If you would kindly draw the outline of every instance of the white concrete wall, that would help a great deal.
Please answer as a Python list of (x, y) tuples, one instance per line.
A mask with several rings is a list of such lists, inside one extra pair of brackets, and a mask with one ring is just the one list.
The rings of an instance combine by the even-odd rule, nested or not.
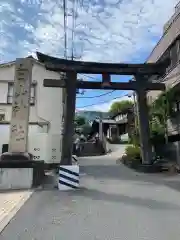
[(29, 189), (32, 187), (33, 181), (33, 169), (31, 168), (3, 168), (1, 169), (0, 170), (0, 190), (17, 189)]
[(43, 81), (45, 78), (60, 79), (60, 78), (59, 74), (54, 72), (48, 71), (43, 67), (38, 65), (34, 65), (33, 70), (33, 80), (34, 80), (38, 81), (36, 95), (37, 93), (37, 104), (36, 106), (37, 112), (39, 119), (43, 118), (51, 123), (50, 126), (49, 133), (52, 134), (56, 134), (60, 132), (61, 128), (63, 112), (63, 107), (62, 100), (63, 102), (62, 95), (62, 89), (58, 88), (47, 88), (43, 87)]
[[(0, 155), (2, 152), (2, 145), (4, 144), (8, 144), (9, 142), (10, 129), (10, 125), (6, 124), (8, 125), (1, 124), (3, 125), (0, 125)], [(37, 133), (41, 133), (43, 132), (42, 128), (37, 125), (30, 125), (29, 128), (29, 135), (33, 135)]]
[[(7, 99), (8, 85), (7, 83), (0, 83), (0, 103), (7, 103)], [(0, 73), (0, 77), (1, 79), (1, 75)]]
[[(5, 115), (5, 121), (11, 122), (9, 121), (11, 121), (12, 107), (11, 105), (5, 105), (0, 103), (0, 113), (4, 113)], [(37, 116), (37, 110), (36, 106), (31, 106), (30, 109), (30, 115), (29, 122), (36, 122), (41, 121)], [(0, 84), (0, 89), (1, 87), (1, 82)]]
[[(34, 155), (34, 160), (44, 160), (46, 164), (47, 163), (59, 163), (61, 158), (61, 152), (62, 136), (59, 134), (54, 134), (44, 133), (41, 131), (41, 127), (40, 127), (36, 125), (30, 125), (29, 127), (28, 148), (28, 152), (29, 152)], [(8, 144), (9, 142), (9, 125), (0, 125), (0, 155), (2, 152), (2, 145), (4, 144)]]
[(47, 163), (51, 162), (49, 160), (49, 156), (46, 154), (49, 152), (48, 143), (48, 134), (46, 133), (38, 133), (34, 134), (29, 134), (28, 143), (28, 152), (32, 154), (34, 156), (33, 159), (34, 160), (43, 160)]
[[(61, 129), (62, 117), (63, 113), (62, 96), (62, 89), (58, 88), (47, 88), (43, 87), (43, 82), (44, 78), (49, 78), (58, 79), (60, 78), (59, 74), (55, 72), (47, 71), (44, 66), (37, 63), (35, 63), (33, 67), (32, 81), (37, 81), (36, 92), (36, 99), (35, 106), (31, 106), (30, 111), (30, 115), (29, 122), (40, 122), (45, 121), (50, 122), (49, 134), (55, 134), (59, 133)], [(12, 109), (11, 105), (5, 105), (7, 102), (8, 85), (8, 81), (14, 81), (14, 76), (15, 68), (12, 64), (12, 66), (0, 67), (0, 110), (5, 113), (6, 121), (11, 121), (11, 109)]]

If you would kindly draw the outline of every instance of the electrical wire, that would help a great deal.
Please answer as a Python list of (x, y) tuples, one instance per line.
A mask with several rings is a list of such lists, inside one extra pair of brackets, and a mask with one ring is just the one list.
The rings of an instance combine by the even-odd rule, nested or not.
[[(79, 99), (79, 98), (82, 99), (87, 99), (85, 98), (90, 99), (96, 98), (110, 94), (118, 90), (112, 90), (112, 91), (102, 94), (95, 96), (80, 97), (76, 97)], [(177, 74), (174, 74), (168, 77), (167, 75), (163, 77), (164, 78), (156, 82), (162, 82), (162, 83), (167, 81), (175, 77), (180, 76), (180, 73), (175, 73)], [(179, 79), (176, 79), (172, 84), (174, 85), (176, 82), (179, 82)], [(81, 74), (84, 76), (85, 76), (89, 77), (89, 76), (85, 74)], [(90, 77), (91, 78), (97, 80), (95, 77)]]
[(76, 97), (79, 98), (91, 98), (89, 99), (101, 97), (112, 93), (116, 91), (117, 90), (112, 90), (112, 91), (104, 93), (105, 94), (102, 94), (94, 96), (80, 97)]
[(66, 60), (67, 58), (67, 7), (66, 0), (63, 0), (63, 10), (64, 24), (64, 56)]
[(126, 93), (125, 95), (116, 97), (112, 99), (104, 101), (97, 103), (87, 105), (79, 107), (75, 107), (78, 109), (84, 108), (97, 105), (106, 103), (113, 100), (122, 98), (126, 96), (128, 96), (130, 95)]
[(83, 73), (79, 74), (88, 78), (90, 78), (94, 80), (99, 80), (95, 77), (93, 77), (86, 74), (81, 74)]
[(76, 20), (76, 0), (72, 0), (72, 23), (71, 38), (71, 45), (72, 43), (71, 50), (71, 60), (74, 60), (74, 49), (75, 39), (74, 41), (75, 36)]

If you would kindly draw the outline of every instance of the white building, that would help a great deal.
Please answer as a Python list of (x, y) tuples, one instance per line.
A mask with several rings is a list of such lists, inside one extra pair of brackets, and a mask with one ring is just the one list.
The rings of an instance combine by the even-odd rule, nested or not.
[[(51, 158), (56, 159), (59, 163), (60, 153), (61, 149), (60, 148), (61, 135), (63, 112), (63, 90), (60, 88), (47, 88), (43, 86), (43, 80), (46, 78), (59, 79), (62, 77), (59, 73), (46, 70), (43, 64), (39, 63), (36, 59), (33, 58), (34, 64), (33, 63), (32, 77), (31, 98), (30, 102), (31, 104), (30, 108), (29, 127), (29, 151), (36, 155), (39, 154), (36, 159), (43, 158), (47, 159), (41, 159), (51, 163)], [(2, 152), (2, 145), (7, 144), (9, 140), (10, 128), (12, 105), (13, 87), (15, 71), (15, 62), (8, 62), (10, 63), (0, 64), (0, 152)], [(42, 152), (40, 153), (33, 153), (34, 149), (36, 149), (36, 152)], [(55, 153), (49, 155), (49, 152), (57, 152)], [(51, 155), (58, 155), (56, 156), (49, 156)]]

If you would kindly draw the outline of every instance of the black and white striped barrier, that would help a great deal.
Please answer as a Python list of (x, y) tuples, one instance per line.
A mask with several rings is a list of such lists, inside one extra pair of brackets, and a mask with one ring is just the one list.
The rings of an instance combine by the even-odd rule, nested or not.
[(78, 189), (79, 187), (79, 166), (77, 165), (70, 165), (68, 166), (64, 165), (59, 167), (59, 171), (58, 188), (60, 190), (69, 190)]
[(72, 164), (78, 164), (78, 159), (76, 155), (72, 155)]

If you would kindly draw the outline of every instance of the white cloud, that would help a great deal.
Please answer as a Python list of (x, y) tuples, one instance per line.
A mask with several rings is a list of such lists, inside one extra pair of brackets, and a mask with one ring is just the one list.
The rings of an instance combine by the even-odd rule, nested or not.
[[(159, 38), (162, 32), (163, 25), (167, 21), (174, 11), (174, 7), (178, 0), (165, 1), (161, 0), (129, 0), (125, 1), (105, 0), (93, 0), (87, 1), (78, 1), (76, 16), (75, 45), (75, 55), (81, 56), (83, 60), (113, 62), (131, 61), (135, 58), (142, 62), (142, 58), (136, 56), (142, 52), (150, 52), (153, 47), (156, 43), (155, 39)], [(52, 0), (34, 0), (30, 1), (10, 0), (1, 0), (0, 13), (1, 13), (0, 20), (0, 38), (1, 42), (0, 51), (1, 60), (9, 58), (27, 55), (37, 50), (49, 54), (63, 57), (64, 38), (63, 21), (63, 14), (62, 1)], [(68, 10), (68, 40), (69, 56), (71, 52), (71, 40), (72, 18), (71, 13), (72, 1), (67, 0)]]

